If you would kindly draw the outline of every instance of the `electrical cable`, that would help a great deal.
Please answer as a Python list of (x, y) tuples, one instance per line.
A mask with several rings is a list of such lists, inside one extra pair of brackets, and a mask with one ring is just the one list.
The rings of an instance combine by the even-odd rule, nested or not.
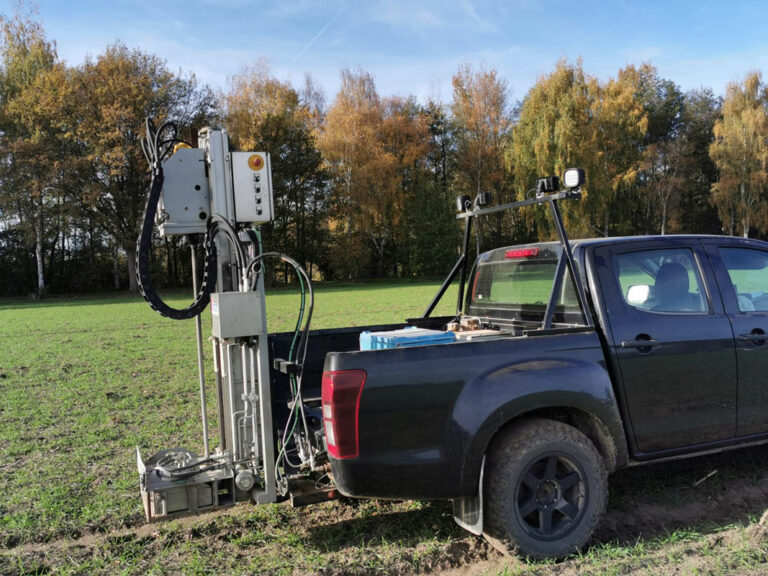
[[(314, 291), (310, 280), (306, 272), (296, 260), (282, 253), (273, 251), (263, 253), (251, 259), (246, 269), (245, 276), (249, 278), (252, 274), (256, 265), (266, 258), (278, 258), (293, 266), (297, 273), (303, 277), (306, 284), (310, 299), (310, 303), (307, 312), (307, 317), (298, 348), (297, 358), (301, 359), (297, 361), (302, 366), (306, 356), (308, 336), (314, 307)], [(255, 289), (256, 281), (256, 277), (251, 278), (251, 290)]]
[(174, 143), (184, 142), (177, 138), (177, 128), (174, 122), (166, 122), (157, 130), (151, 118), (146, 117), (146, 136), (141, 142), (143, 152), (152, 172), (152, 179), (136, 249), (136, 277), (139, 291), (152, 309), (167, 317), (179, 320), (190, 319), (200, 314), (207, 306), (215, 283), (216, 271), (216, 252), (213, 242), (216, 223), (209, 221), (205, 239), (205, 263), (201, 285), (193, 303), (182, 309), (173, 308), (164, 302), (156, 292), (153, 286), (150, 273), (150, 256), (152, 245), (152, 234), (164, 178), (162, 163), (172, 152)]
[(155, 466), (155, 471), (158, 475), (177, 480), (189, 478), (205, 472), (216, 470), (221, 468), (225, 465), (222, 463), (217, 464), (198, 469), (177, 472), (167, 470), (159, 466)]
[[(293, 438), (298, 420), (296, 413), (296, 407), (299, 403), (296, 401), (290, 411), (281, 440), (281, 448), (275, 461), (279, 463), (282, 459), (293, 468), (301, 468), (302, 463), (295, 464), (288, 456), (287, 443)], [(290, 432), (288, 429), (290, 425)]]
[[(246, 228), (245, 231), (249, 238), (250, 242), (256, 247), (256, 254), (260, 254), (263, 252), (263, 248), (260, 231), (254, 228)], [(255, 289), (255, 282), (251, 285), (251, 290)], [(260, 271), (261, 266), (256, 272), (257, 276)]]
[(228, 238), (232, 248), (235, 252), (238, 265), (241, 271), (245, 270), (246, 257), (240, 241), (239, 240), (237, 232), (230, 222), (222, 216), (218, 214), (214, 214), (210, 217), (210, 221), (216, 224), (216, 228), (213, 233), (223, 232)]
[(215, 457), (210, 457), (198, 460), (192, 453), (187, 450), (180, 450), (170, 452), (158, 460), (154, 467), (155, 473), (166, 478), (183, 479), (191, 477), (207, 471), (214, 470), (222, 467), (225, 464)]

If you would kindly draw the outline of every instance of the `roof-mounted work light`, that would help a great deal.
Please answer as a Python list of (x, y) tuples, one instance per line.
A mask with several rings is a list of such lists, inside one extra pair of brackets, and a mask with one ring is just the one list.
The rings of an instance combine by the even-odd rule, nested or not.
[(471, 200), (469, 195), (460, 195), (456, 197), (456, 206), (457, 212), (465, 212), (471, 208)]
[(477, 207), (484, 207), (490, 204), (492, 199), (492, 195), (490, 191), (479, 192), (474, 201), (474, 205)]
[(585, 178), (585, 173), (583, 169), (577, 168), (573, 168), (566, 170), (563, 176), (563, 181), (565, 187), (572, 190), (580, 188), (584, 184)]
[(536, 183), (536, 192), (537, 198), (545, 194), (553, 192), (557, 192), (560, 186), (560, 179), (556, 176), (549, 176), (551, 177), (539, 178)]

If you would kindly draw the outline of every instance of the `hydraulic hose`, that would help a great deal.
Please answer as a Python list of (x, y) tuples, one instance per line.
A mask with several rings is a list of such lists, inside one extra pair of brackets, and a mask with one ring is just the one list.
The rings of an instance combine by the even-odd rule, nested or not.
[[(296, 361), (299, 367), (299, 375), (290, 375), (291, 389), (293, 396), (293, 403), (283, 432), (281, 445), (276, 460), (279, 464), (281, 460), (295, 468), (299, 468), (301, 464), (295, 464), (289, 460), (287, 447), (288, 443), (293, 437), (297, 425), (301, 422), (304, 429), (304, 434), (309, 444), (309, 434), (301, 391), (301, 384), (306, 357), (309, 332), (314, 306), (314, 293), (311, 281), (307, 273), (296, 260), (279, 252), (264, 252), (251, 259), (246, 269), (245, 277), (251, 277), (251, 290), (255, 289), (258, 273), (255, 268), (266, 258), (277, 258), (291, 265), (294, 269), (299, 279), (302, 288), (301, 293), (301, 307), (289, 355), (289, 361)], [(309, 294), (309, 305), (306, 317), (306, 322), (297, 346), (296, 344), (305, 311), (305, 287)], [(314, 466), (314, 457), (309, 446), (310, 455), (310, 463)]]

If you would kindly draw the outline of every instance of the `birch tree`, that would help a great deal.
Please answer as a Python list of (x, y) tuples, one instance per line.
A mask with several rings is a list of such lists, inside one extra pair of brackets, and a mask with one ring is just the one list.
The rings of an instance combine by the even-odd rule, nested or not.
[[(510, 202), (514, 196), (512, 166), (504, 158), (512, 136), (512, 120), (509, 108), (509, 93), (506, 81), (499, 77), (496, 70), (475, 69), (468, 64), (461, 66), (452, 79), (453, 91), (452, 113), (456, 148), (454, 180), (454, 188), (456, 192), (475, 198), (478, 193), (491, 191), (495, 203)], [(504, 216), (500, 213), (488, 223), (489, 227), (486, 231), (497, 245), (510, 234), (505, 231)]]
[(738, 233), (748, 238), (753, 227), (763, 231), (768, 230), (766, 193), (768, 189), (768, 116), (766, 112), (768, 105), (768, 95), (759, 72), (750, 72), (742, 83), (730, 83), (727, 88), (721, 116), (714, 125), (714, 140), (710, 147), (710, 155), (720, 171), (720, 180), (712, 187), (712, 202), (717, 208), (725, 230), (731, 234)]
[(59, 151), (60, 139), (55, 119), (56, 109), (49, 106), (48, 96), (57, 94), (56, 84), (61, 85), (64, 72), (57, 58), (55, 45), (47, 39), (41, 25), (20, 10), (11, 18), (0, 18), (0, 153), (0, 212), (10, 216), (13, 225), (21, 229), (25, 238), (34, 248), (37, 296), (42, 297), (46, 291), (45, 268), (45, 247), (48, 234), (48, 212), (56, 209), (52, 199), (61, 192), (61, 155)]

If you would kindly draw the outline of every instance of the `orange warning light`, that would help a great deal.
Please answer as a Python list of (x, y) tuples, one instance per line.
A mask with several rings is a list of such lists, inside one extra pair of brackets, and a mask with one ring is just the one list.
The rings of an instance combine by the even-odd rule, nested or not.
[(248, 165), (253, 171), (258, 171), (264, 168), (264, 160), (261, 156), (257, 154), (252, 154), (248, 159)]

